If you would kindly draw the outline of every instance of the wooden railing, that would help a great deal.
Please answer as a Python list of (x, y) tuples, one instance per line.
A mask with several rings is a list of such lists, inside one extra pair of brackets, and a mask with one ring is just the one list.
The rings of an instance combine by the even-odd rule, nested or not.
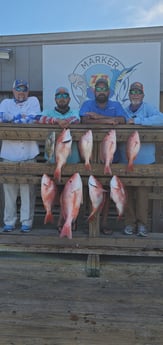
[[(131, 249), (128, 243), (127, 251), (124, 242), (127, 239), (114, 239), (114, 251), (110, 244), (110, 239), (104, 238), (100, 236), (100, 225), (99, 227), (100, 217), (98, 213), (94, 222), (89, 224), (89, 234), (82, 238), (78, 237), (71, 240), (57, 238), (53, 244), (52, 252), (75, 253), (83, 253), (88, 254), (87, 269), (91, 274), (98, 275), (99, 269), (99, 254), (110, 255), (116, 252), (122, 255), (132, 255)], [(119, 176), (126, 186), (150, 186), (152, 189), (149, 194), (149, 198), (153, 200), (163, 199), (162, 189), (163, 185), (163, 164), (160, 157), (158, 157), (156, 164), (148, 165), (134, 165), (134, 172), (126, 172), (126, 164), (112, 164), (112, 174)], [(10, 163), (0, 161), (0, 183), (15, 183), (19, 182), (24, 183), (33, 183), (40, 186), (41, 178), (45, 172), (52, 177), (55, 168), (55, 164), (49, 164), (44, 161), (40, 155), (36, 163), (12, 163), (12, 169)], [(36, 140), (43, 149), (47, 135), (54, 130), (57, 136), (61, 131), (61, 128), (50, 125), (35, 124), (31, 125), (0, 124), (0, 140)], [(74, 141), (78, 142), (81, 136), (90, 128), (93, 130), (93, 146), (92, 169), (91, 174), (100, 180), (104, 186), (109, 186), (110, 176), (104, 175), (104, 165), (100, 162), (99, 153), (99, 145), (105, 134), (114, 126), (103, 126), (95, 125), (91, 127), (83, 124), (69, 127)], [(160, 147), (163, 141), (163, 128), (157, 127), (123, 125), (119, 125), (115, 127), (118, 142), (126, 142), (130, 134), (137, 128), (139, 132), (141, 142), (154, 142)], [(85, 169), (84, 163), (77, 164), (66, 164), (62, 170), (62, 175), (61, 184), (65, 184), (68, 178), (75, 172), (79, 172), (86, 190), (90, 172)], [(163, 244), (160, 240), (155, 247), (155, 255), (162, 252), (162, 246)], [(139, 242), (137, 248), (138, 255), (144, 251), (143, 243), (141, 248)], [(136, 254), (136, 248), (132, 251)], [(34, 249), (37, 251), (37, 244)], [(84, 201), (88, 203), (88, 199)]]
[[(112, 164), (112, 169), (113, 175), (118, 175), (124, 181), (125, 185), (136, 186), (140, 185), (151, 186), (163, 186), (163, 164), (159, 162), (153, 165), (134, 165), (134, 172), (126, 172), (126, 164)], [(38, 161), (37, 163), (26, 164), (25, 162), (12, 164), (12, 171), (9, 163), (0, 162), (0, 182), (15, 182), (19, 179), (20, 182), (31, 182), (31, 178), (33, 183), (40, 183), (40, 178), (44, 172), (51, 175), (53, 175), (55, 164), (47, 164)], [(54, 130), (57, 136), (61, 131), (61, 128), (50, 125), (22, 125), (0, 124), (0, 140), (35, 140), (43, 145), (48, 134)], [(136, 129), (139, 131), (141, 143), (145, 142), (162, 143), (163, 141), (163, 128), (153, 127), (133, 126), (135, 127), (125, 125), (116, 127), (117, 142), (126, 142), (130, 134)], [(100, 181), (107, 186), (111, 176), (104, 175), (104, 165), (100, 162), (99, 153), (99, 144), (102, 140), (104, 136), (112, 127), (94, 125), (92, 128), (93, 134), (93, 146), (92, 169), (91, 173), (100, 179)], [(90, 174), (90, 172), (86, 170), (83, 163), (76, 164), (68, 164), (63, 167), (62, 172), (62, 179), (61, 183), (65, 183), (67, 176), (70, 176), (73, 172), (78, 171), (81, 175), (83, 179), (83, 184), (87, 183), (87, 178)], [(73, 141), (78, 141), (83, 133), (84, 134), (88, 129), (88, 125), (79, 125), (75, 127), (71, 125), (70, 128), (73, 139)]]

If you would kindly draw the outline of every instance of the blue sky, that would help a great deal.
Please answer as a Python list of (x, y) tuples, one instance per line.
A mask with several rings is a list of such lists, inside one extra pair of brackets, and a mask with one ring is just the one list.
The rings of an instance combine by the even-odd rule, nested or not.
[(2, 0), (1, 4), (0, 35), (9, 35), (60, 32), (82, 31), (93, 30), (113, 29), (120, 28), (148, 27), (153, 26), (163, 26), (163, 0), (143, 0), (139, 1), (135, 0), (30, 0), (26, 1), (20, 0), (15, 1), (11, 0), (6, 1)]

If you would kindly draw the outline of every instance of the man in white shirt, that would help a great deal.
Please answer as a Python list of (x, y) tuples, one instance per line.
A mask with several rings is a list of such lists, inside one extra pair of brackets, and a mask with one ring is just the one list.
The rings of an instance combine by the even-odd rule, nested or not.
[[(20, 191), (21, 204), (20, 211), (21, 232), (27, 232), (31, 231), (32, 227), (34, 214), (35, 194), (35, 190), (34, 185), (24, 184), (3, 184), (5, 202), (4, 209), (4, 225), (3, 232), (9, 232), (14, 230), (16, 225), (17, 217), (17, 198)], [(25, 118), (27, 117), (33, 119), (33, 116), (40, 114), (40, 105), (38, 99), (35, 97), (28, 97), (29, 93), (29, 86), (27, 81), (23, 80), (15, 80), (13, 86), (13, 99), (5, 99), (1, 102), (0, 107), (1, 118), (7, 121), (15, 122), (15, 118)], [(11, 163), (16, 162), (32, 162), (39, 153), (39, 149), (38, 144), (34, 141), (19, 141), (3, 140), (1, 150), (0, 156), (3, 160)]]

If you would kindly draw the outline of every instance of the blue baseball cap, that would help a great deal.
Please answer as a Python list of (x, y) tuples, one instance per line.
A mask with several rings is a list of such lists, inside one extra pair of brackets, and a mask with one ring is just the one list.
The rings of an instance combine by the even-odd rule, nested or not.
[(24, 86), (28, 89), (27, 90), (29, 89), (29, 85), (27, 81), (23, 80), (15, 80), (13, 84), (13, 89), (16, 89), (17, 87)]

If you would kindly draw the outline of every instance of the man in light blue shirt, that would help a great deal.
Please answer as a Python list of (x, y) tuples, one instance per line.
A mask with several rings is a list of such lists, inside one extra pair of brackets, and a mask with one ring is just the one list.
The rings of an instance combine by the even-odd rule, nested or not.
[[(128, 205), (126, 209), (125, 216), (125, 225), (124, 233), (127, 235), (133, 235), (136, 229), (138, 235), (143, 236), (147, 236), (148, 208), (148, 188), (142, 186), (135, 188), (135, 200), (134, 197), (134, 191), (133, 187), (127, 188), (128, 196)], [(159, 126), (163, 125), (163, 113), (159, 112), (155, 107), (143, 101), (144, 97), (144, 88), (142, 83), (138, 82), (134, 82), (130, 87), (129, 94), (130, 103), (126, 110), (128, 118), (127, 121), (128, 124), (145, 125), (152, 126), (159, 125)], [(133, 164), (151, 164), (155, 163), (155, 144), (151, 143), (142, 143), (140, 150)], [(125, 144), (123, 142), (120, 146), (120, 163), (127, 163), (126, 150)]]

